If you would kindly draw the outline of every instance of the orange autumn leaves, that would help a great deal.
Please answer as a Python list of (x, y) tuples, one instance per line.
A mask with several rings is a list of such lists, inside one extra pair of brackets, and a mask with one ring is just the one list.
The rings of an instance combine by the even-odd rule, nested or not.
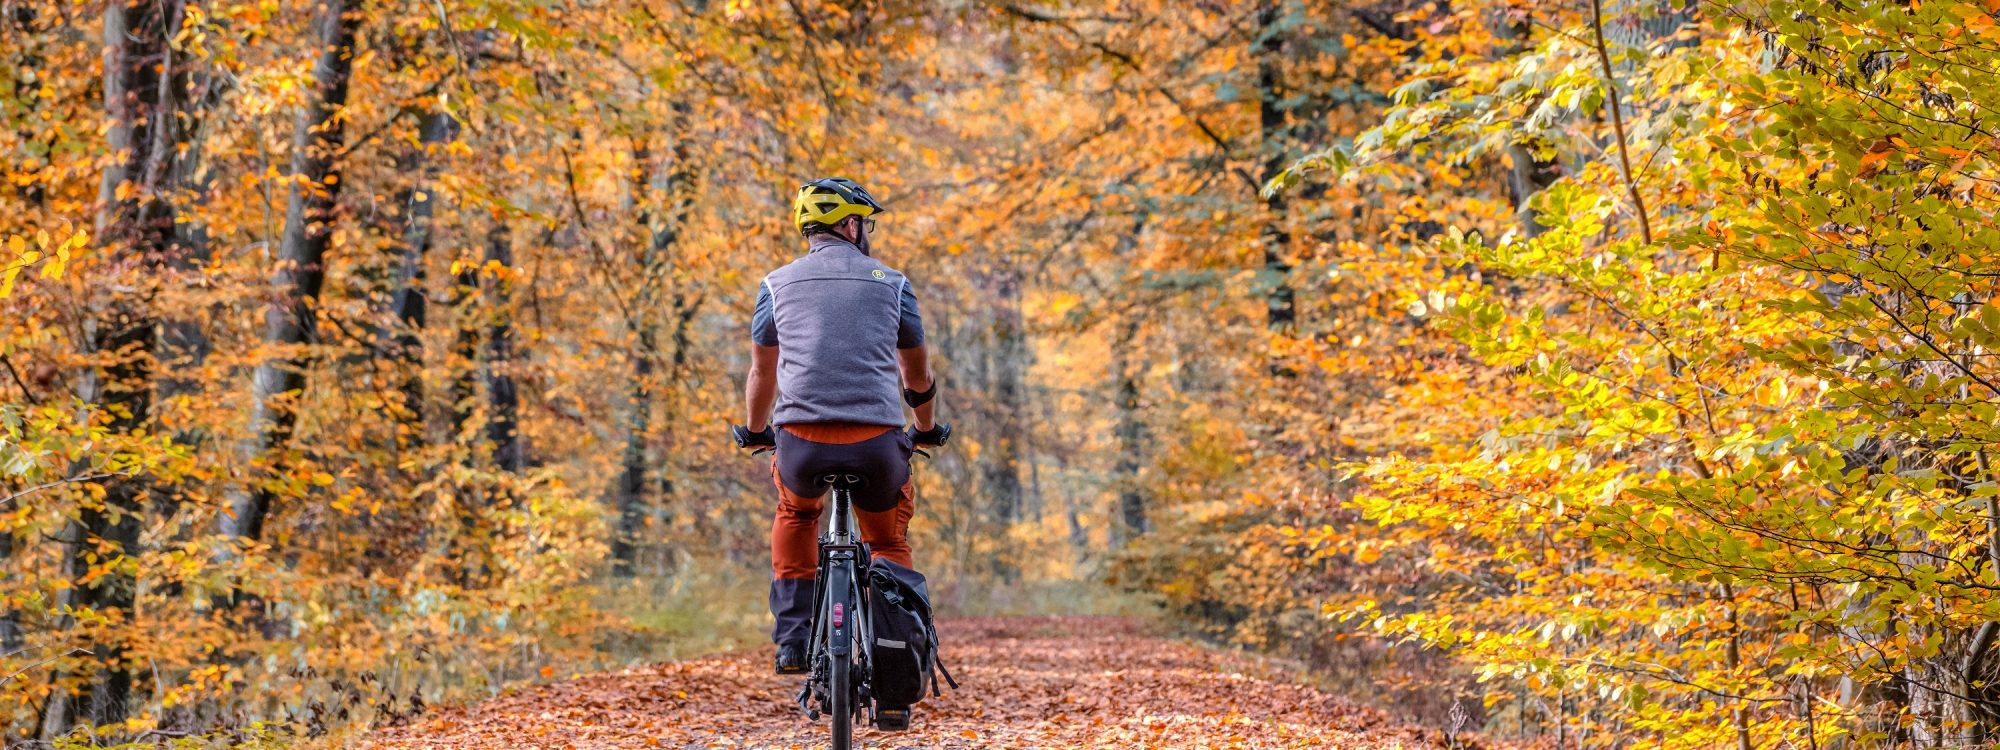
[[(1605, 745), (1641, 742), (1680, 746), (1979, 741), (1995, 729), (1991, 602), (1993, 517), (1991, 280), (1994, 148), (1970, 130), (1966, 113), (2000, 100), (1991, 82), (1971, 73), (1987, 56), (1943, 44), (1968, 4), (1863, 10), (1804, 2), (1716, 13), (1631, 5), (1605, 26), (1609, 49), (1592, 49), (1593, 19), (1575, 10), (1495, 8), (1493, 17), (1465, 15), (1419, 42), (1474, 51), (1446, 66), (1415, 64), (1408, 73), (1442, 77), (1402, 98), (1376, 129), (1303, 164), (1358, 181), (1404, 174), (1431, 154), (1501, 170), (1503, 188), (1473, 198), (1514, 203), (1516, 223), (1465, 205), (1419, 261), (1435, 274), (1403, 297), (1425, 307), (1427, 332), (1452, 343), (1388, 397), (1411, 404), (1401, 425), (1416, 443), (1349, 465), (1360, 485), (1344, 504), (1370, 523), (1298, 531), (1299, 546), (1367, 565), (1324, 601), (1327, 613), (1389, 637), (1428, 643), (1458, 656), (1489, 682), (1488, 711), (1501, 716), (1519, 699), (1497, 686), (1531, 690), (1563, 732)], [(1599, 144), (1612, 139), (1648, 157), (1628, 178)], [(1623, 135), (1606, 128), (1611, 88), (1626, 92)], [(1656, 242), (1643, 242), (1638, 207), (1661, 219)], [(1927, 49), (1904, 57), (1879, 45), (1892, 38)], [(1530, 167), (1560, 177), (1546, 184), (1519, 179)], [(1586, 62), (1606, 51), (1619, 63), (1594, 70)], [(1865, 87), (1830, 71), (1858, 70)]]
[[(951, 665), (965, 687), (918, 705), (912, 731), (895, 734), (860, 731), (860, 746), (879, 748), (1201, 748), (1446, 747), (1446, 735), (1396, 723), (1381, 714), (1311, 688), (1297, 686), (1249, 659), (1150, 635), (1134, 622), (1103, 618), (1001, 618), (948, 620), (940, 624)], [(812, 747), (825, 743), (825, 725), (806, 720), (789, 699), (798, 678), (770, 676), (764, 650), (592, 675), (534, 688), (382, 732), (366, 745), (377, 750), (518, 747), (523, 742), (554, 748), (679, 747), (713, 744), (753, 747)]]

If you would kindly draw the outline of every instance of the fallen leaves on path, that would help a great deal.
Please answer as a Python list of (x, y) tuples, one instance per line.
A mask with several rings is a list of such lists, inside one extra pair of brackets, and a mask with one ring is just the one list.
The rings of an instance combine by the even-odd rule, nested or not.
[[(943, 622), (946, 661), (964, 688), (918, 705), (913, 730), (901, 734), (857, 730), (858, 745), (868, 748), (944, 750), (1022, 748), (1396, 748), (1443, 747), (1441, 734), (1395, 723), (1375, 711), (1311, 688), (1263, 677), (1245, 656), (1148, 635), (1133, 621), (1104, 618), (1001, 618)], [(546, 748), (800, 749), (826, 747), (826, 723), (807, 721), (791, 700), (801, 678), (771, 675), (769, 648), (605, 673), (534, 687), (381, 732), (367, 745), (375, 750), (451, 748)]]

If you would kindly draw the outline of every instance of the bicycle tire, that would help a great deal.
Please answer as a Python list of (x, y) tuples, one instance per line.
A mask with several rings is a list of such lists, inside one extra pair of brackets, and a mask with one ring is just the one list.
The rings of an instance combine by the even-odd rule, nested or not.
[[(851, 666), (853, 659), (853, 638), (848, 637), (848, 654), (843, 656), (829, 656), (829, 709), (832, 721), (832, 750), (851, 750), (854, 710), (853, 704), (854, 690), (851, 681)], [(850, 598), (853, 592), (851, 567), (836, 564), (830, 571), (828, 593), (834, 605), (851, 618), (855, 615)], [(848, 625), (850, 635), (853, 626)]]
[(830, 668), (830, 680), (834, 687), (830, 700), (832, 716), (832, 750), (851, 750), (853, 717), (851, 686), (847, 685), (850, 674), (849, 659), (835, 659)]

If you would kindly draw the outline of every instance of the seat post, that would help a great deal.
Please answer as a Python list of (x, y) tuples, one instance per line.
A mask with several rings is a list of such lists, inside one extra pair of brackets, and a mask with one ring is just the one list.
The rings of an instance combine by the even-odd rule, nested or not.
[(855, 532), (851, 507), (851, 490), (841, 484), (835, 484), (830, 493), (832, 498), (831, 518), (829, 520), (832, 540), (837, 544), (851, 544), (855, 542)]

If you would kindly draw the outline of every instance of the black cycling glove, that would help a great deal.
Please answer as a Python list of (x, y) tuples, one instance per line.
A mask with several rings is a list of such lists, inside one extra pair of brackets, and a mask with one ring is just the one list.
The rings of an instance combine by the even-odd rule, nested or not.
[(908, 433), (914, 445), (925, 446), (943, 446), (949, 439), (951, 435), (951, 427), (947, 422), (938, 421), (931, 430), (920, 430), (914, 427), (909, 428)]
[(740, 425), (731, 425), (731, 434), (739, 448), (775, 447), (775, 432), (773, 427), (767, 426), (763, 431), (753, 432)]

